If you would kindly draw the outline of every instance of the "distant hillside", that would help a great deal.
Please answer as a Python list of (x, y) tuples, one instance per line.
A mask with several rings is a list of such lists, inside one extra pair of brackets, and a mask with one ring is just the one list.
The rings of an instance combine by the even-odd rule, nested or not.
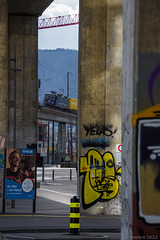
[(55, 91), (58, 93), (62, 93), (64, 90), (64, 95), (67, 96), (67, 72), (70, 72), (69, 77), (69, 97), (78, 99), (78, 51), (76, 50), (57, 49), (55, 50), (38, 50), (38, 77), (41, 81), (41, 85), (39, 91), (39, 100), (43, 102), (44, 96), (44, 94), (49, 92), (51, 91)]

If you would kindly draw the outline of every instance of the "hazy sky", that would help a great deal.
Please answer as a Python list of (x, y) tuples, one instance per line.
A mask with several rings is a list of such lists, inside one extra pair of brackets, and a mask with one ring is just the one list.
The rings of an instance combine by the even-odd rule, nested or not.
[[(38, 30), (38, 48), (41, 49), (54, 49), (61, 48), (70, 49), (74, 49), (78, 50), (78, 29), (79, 25), (77, 23), (77, 25), (61, 27), (52, 28), (48, 29), (44, 29)], [(69, 15), (74, 14), (78, 14), (79, 12), (79, 0), (54, 0), (54, 1), (44, 12), (39, 18), (45, 18), (61, 16)]]

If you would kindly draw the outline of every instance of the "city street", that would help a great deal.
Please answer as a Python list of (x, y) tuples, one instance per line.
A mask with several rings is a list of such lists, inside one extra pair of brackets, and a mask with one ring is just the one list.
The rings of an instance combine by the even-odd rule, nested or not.
[[(70, 200), (73, 196), (77, 196), (77, 176), (76, 169), (72, 168), (73, 169), (65, 168), (52, 168), (54, 167), (49, 168), (45, 167), (44, 176), (44, 180), (46, 181), (41, 181), (40, 184), (40, 188), (37, 189), (37, 197), (41, 197), (46, 198), (53, 201), (59, 202), (65, 204), (70, 205)], [(37, 177), (38, 181), (42, 180), (42, 168), (38, 168), (37, 171)], [(52, 180), (53, 178), (53, 170), (54, 172), (54, 180)]]
[[(48, 214), (69, 214), (69, 210), (70, 200), (73, 196), (77, 196), (77, 175), (75, 167), (71, 169), (67, 168), (47, 167), (45, 167), (44, 170), (44, 181), (42, 181), (43, 177), (42, 178), (43, 172), (43, 168), (37, 168), (37, 181), (39, 186), (37, 188), (36, 195), (36, 199), (35, 203), (36, 213), (41, 214), (47, 213)], [(16, 199), (15, 202), (16, 209), (18, 213), (32, 213), (33, 202), (32, 200), (22, 200)], [(10, 213), (15, 212), (15, 208), (11, 208), (11, 200), (6, 200), (6, 213)], [(46, 201), (44, 200), (47, 199), (48, 203), (51, 207), (47, 206), (47, 210), (45, 204), (41, 203)], [(26, 202), (26, 205), (24, 209), (23, 205), (24, 207), (24, 201)], [(62, 208), (60, 204), (64, 204), (62, 212)], [(53, 178), (53, 170), (54, 172), (54, 181)], [(58, 205), (60, 207), (57, 207), (57, 203)], [(49, 208), (49, 212), (47, 212), (48, 210)]]
[[(17, 239), (21, 236), (21, 237), (33, 239), (84, 239), (96, 239), (100, 238), (105, 239), (109, 239), (108, 237), (109, 235), (111, 240), (116, 239), (114, 240), (120, 239), (120, 216), (91, 215), (85, 214), (81, 214), (80, 219), (80, 228), (81, 236), (69, 236), (70, 212), (70, 200), (73, 196), (77, 195), (77, 184), (76, 169), (72, 169), (72, 180), (70, 180), (70, 169), (61, 169), (50, 167), (45, 167), (45, 181), (41, 181), (42, 175), (42, 169), (40, 168), (37, 169), (37, 176), (40, 182), (40, 186), (37, 190), (36, 203), (36, 214), (33, 214), (33, 200), (15, 200), (15, 208), (11, 208), (11, 200), (6, 201), (6, 215), (0, 215), (1, 226), (0, 227), (0, 231), (5, 238), (3, 239)], [(52, 180), (52, 172), (54, 169), (54, 174), (55, 180)], [(14, 236), (13, 238), (10, 236)]]

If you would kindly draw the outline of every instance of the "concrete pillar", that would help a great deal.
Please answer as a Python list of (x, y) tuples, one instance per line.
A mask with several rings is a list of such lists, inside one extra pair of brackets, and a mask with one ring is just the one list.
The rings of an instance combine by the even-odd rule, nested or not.
[(8, 1), (6, 0), (1, 0), (0, 3), (0, 47), (1, 45), (0, 52), (0, 110), (0, 136), (7, 138), (7, 122), (8, 116), (7, 118), (8, 111), (7, 107), (8, 101)]
[(136, 239), (159, 239), (160, 235), (159, 231), (160, 227), (160, 206), (159, 202), (160, 196), (160, 164), (159, 166), (160, 159), (159, 155), (160, 147), (160, 122), (159, 118), (160, 108), (160, 96), (159, 92), (160, 72), (160, 0), (143, 0), (139, 1), (133, 0), (123, 0), (124, 7), (123, 11), (124, 15), (123, 58), (123, 87), (122, 94), (123, 98), (122, 103), (122, 127), (122, 145), (123, 149), (122, 154), (122, 213), (122, 220), (121, 239), (125, 240)]
[(116, 147), (121, 145), (121, 78), (122, 56), (122, 27), (123, 23), (122, 8), (122, 0), (107, 0), (103, 1), (81, 0), (80, 5), (79, 43), (79, 128), (79, 138), (80, 178), (80, 195), (82, 210), (88, 213), (96, 214), (100, 213), (109, 215), (114, 214), (119, 215), (121, 212), (120, 189), (120, 182), (119, 171), (120, 163), (116, 154)]
[[(9, 15), (9, 58), (10, 62), (9, 67), (9, 110), (8, 143), (9, 147), (15, 146), (13, 144), (14, 138), (16, 138), (16, 147), (26, 147), (26, 144), (36, 143), (36, 131), (37, 109), (37, 89), (38, 49), (38, 32), (37, 25), (38, 17), (32, 16)], [(15, 109), (14, 86), (16, 80), (16, 114)], [(16, 127), (16, 131), (14, 131)]]

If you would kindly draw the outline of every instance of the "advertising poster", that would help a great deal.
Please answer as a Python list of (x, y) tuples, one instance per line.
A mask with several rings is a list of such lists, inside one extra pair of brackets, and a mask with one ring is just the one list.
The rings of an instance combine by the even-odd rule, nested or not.
[(3, 195), (4, 179), (4, 152), (5, 138), (0, 135), (0, 212), (2, 212), (3, 200)]
[(3, 182), (4, 168), (4, 149), (1, 149), (0, 147), (0, 198), (2, 198), (3, 192)]
[(6, 153), (5, 155), (6, 159), (5, 180), (5, 199), (34, 199), (35, 193), (35, 174), (36, 154), (36, 150), (34, 149), (6, 149)]
[(4, 149), (0, 148), (0, 212), (2, 212), (3, 206), (3, 191), (4, 187), (3, 189), (4, 183)]

